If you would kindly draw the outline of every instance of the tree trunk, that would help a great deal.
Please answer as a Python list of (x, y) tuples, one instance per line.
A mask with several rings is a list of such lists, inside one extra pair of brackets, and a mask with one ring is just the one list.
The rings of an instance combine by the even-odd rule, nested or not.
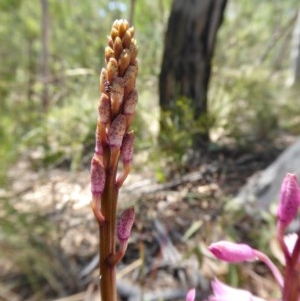
[(297, 20), (295, 24), (293, 36), (292, 41), (292, 55), (291, 53), (292, 59), (292, 66), (293, 76), (292, 81), (294, 85), (299, 85), (300, 81), (300, 8), (298, 11), (298, 15)]
[(41, 97), (42, 107), (45, 112), (47, 112), (49, 108), (49, 102), (48, 83), (47, 83), (49, 79), (49, 19), (48, 0), (41, 0), (41, 8), (42, 12), (41, 21), (42, 41), (41, 62), (40, 69), (41, 75), (41, 79), (43, 86), (42, 93)]
[[(217, 32), (223, 20), (223, 16), (227, 0), (174, 0), (169, 18), (165, 41), (165, 46), (159, 82), (160, 105), (162, 112), (166, 111), (170, 111), (172, 117), (172, 111), (175, 107), (177, 100), (183, 97), (187, 98), (191, 103), (194, 114), (194, 119), (206, 118), (207, 112), (207, 94), (211, 70), (211, 62), (215, 45)], [(208, 138), (208, 128), (205, 128), (193, 138), (195, 146), (199, 146), (200, 142), (207, 142)], [(161, 127), (161, 131), (165, 130)]]
[(132, 26), (134, 25), (134, 14), (135, 10), (136, 0), (131, 0), (130, 3), (129, 18), (128, 20), (131, 27)]

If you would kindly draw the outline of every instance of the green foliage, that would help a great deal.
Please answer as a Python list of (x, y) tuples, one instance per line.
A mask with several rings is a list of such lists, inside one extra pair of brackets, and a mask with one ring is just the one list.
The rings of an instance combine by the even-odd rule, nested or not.
[(63, 106), (57, 106), (52, 108), (50, 113), (43, 118), (39, 124), (36, 123), (22, 138), (21, 142), (22, 152), (26, 152), (32, 163), (35, 168), (42, 166), (55, 166), (65, 164), (70, 165), (73, 169), (77, 169), (80, 165), (81, 160), (89, 141), (85, 141), (91, 130), (93, 133), (93, 137), (90, 137), (93, 143), (95, 129), (96, 117), (96, 111), (95, 113), (96, 103), (91, 96), (83, 95), (79, 98), (72, 98), (69, 102), (65, 102)]
[(295, 18), (295, 10), (291, 9), (297, 2), (293, 0), (285, 1), (229, 1), (225, 17), (225, 21), (218, 34), (217, 48), (214, 59), (214, 65), (209, 94), (209, 112), (217, 119), (212, 129), (212, 136), (219, 138), (226, 136), (234, 139), (239, 143), (249, 146), (254, 140), (262, 140), (272, 141), (283, 126), (287, 130), (288, 120), (295, 120), (297, 112), (292, 110), (287, 111), (288, 107), (294, 107), (295, 98), (291, 96), (290, 87), (286, 84), (290, 70), (290, 51), (291, 39)]
[(223, 129), (222, 135), (225, 136), (233, 137), (237, 140), (239, 144), (248, 144), (254, 141), (262, 141), (271, 140), (278, 129), (278, 107), (276, 103), (276, 97), (278, 92), (278, 88), (255, 70), (254, 70), (245, 75), (240, 74), (228, 76), (226, 78), (219, 81), (218, 92), (211, 91), (217, 93), (210, 105), (211, 114), (215, 115), (216, 122), (214, 123), (215, 128)]
[(192, 140), (193, 132), (198, 130), (193, 117), (193, 112), (192, 108), (189, 104), (189, 100), (182, 98), (177, 101), (175, 106), (172, 112), (168, 111), (162, 112), (161, 121), (161, 127), (164, 131), (161, 131), (160, 142), (160, 146), (163, 151), (166, 152), (167, 156), (172, 156), (175, 160), (178, 164), (186, 152), (192, 145)]
[(175, 105), (172, 111), (166, 111), (161, 113), (161, 127), (162, 129), (160, 137), (160, 148), (170, 160), (174, 166), (184, 166), (183, 157), (192, 149), (195, 136), (204, 134), (207, 128), (209, 128), (214, 121), (212, 116), (208, 114), (207, 116), (201, 116), (196, 120), (194, 117), (194, 110), (190, 100), (184, 97), (182, 97), (176, 101)]
[[(5, 259), (5, 266), (9, 268), (9, 278), (7, 274), (0, 280), (4, 284), (8, 284), (11, 290), (22, 290), (28, 294), (32, 291), (38, 292), (41, 300), (47, 299), (43, 292), (43, 287), (46, 283), (56, 294), (63, 293), (64, 289), (63, 285), (70, 284), (74, 279), (69, 270), (64, 267), (63, 258), (58, 242), (58, 233), (55, 225), (38, 212), (36, 212), (32, 209), (28, 212), (17, 209), (4, 197), (1, 201), (1, 212), (0, 227), (1, 231), (0, 242), (0, 263)], [(10, 277), (15, 278), (9, 284)], [(63, 284), (61, 278), (65, 279)], [(19, 275), (18, 277), (13, 275)]]

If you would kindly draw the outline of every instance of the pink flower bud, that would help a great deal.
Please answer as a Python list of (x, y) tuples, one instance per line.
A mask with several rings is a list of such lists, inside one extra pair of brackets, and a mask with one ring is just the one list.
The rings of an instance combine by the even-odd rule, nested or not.
[(103, 93), (101, 96), (99, 101), (98, 112), (101, 123), (106, 124), (110, 121), (110, 117), (111, 103), (109, 97), (105, 94)]
[(126, 118), (124, 115), (120, 114), (114, 119), (109, 130), (108, 139), (109, 145), (112, 147), (121, 147), (122, 143), (126, 128)]
[(295, 217), (297, 213), (300, 202), (300, 191), (296, 175), (288, 173), (285, 177), (282, 184), (281, 188), (280, 197), (280, 201), (278, 209), (278, 221), (283, 227), (287, 227)]
[(91, 191), (93, 195), (101, 195), (103, 192), (105, 184), (105, 176), (106, 176), (104, 167), (103, 166), (99, 160), (94, 156), (92, 159), (91, 164), (91, 170), (90, 174), (91, 180)]
[(208, 249), (212, 252), (214, 256), (221, 260), (232, 263), (236, 263), (244, 261), (252, 261), (256, 259), (256, 254), (254, 249), (253, 249), (249, 246), (245, 244), (240, 244), (224, 241), (220, 241), (210, 245)]
[(134, 133), (132, 130), (125, 135), (122, 143), (121, 152), (121, 156), (123, 163), (127, 163), (131, 162), (133, 158), (134, 140)]
[(126, 115), (130, 115), (135, 113), (135, 109), (138, 101), (138, 94), (136, 89), (133, 89), (129, 94), (126, 99), (124, 103), (124, 114)]
[(117, 236), (120, 242), (123, 242), (128, 240), (130, 236), (131, 232), (131, 229), (133, 225), (135, 217), (135, 211), (133, 207), (130, 207), (122, 212), (117, 224)]
[(187, 294), (186, 297), (186, 301), (194, 301), (196, 296), (196, 292), (195, 288), (191, 289), (190, 289)]

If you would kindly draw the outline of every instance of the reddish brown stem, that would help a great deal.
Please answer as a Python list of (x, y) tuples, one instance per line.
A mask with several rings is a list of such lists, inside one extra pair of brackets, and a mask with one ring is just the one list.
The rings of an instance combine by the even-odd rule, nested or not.
[(284, 301), (297, 301), (299, 300), (300, 288), (300, 280), (298, 262), (299, 258), (300, 244), (300, 237), (298, 236), (292, 255), (287, 258), (286, 263), (286, 268), (284, 278), (283, 300)]
[[(99, 223), (100, 239), (99, 249), (100, 257), (100, 287), (101, 297), (103, 301), (117, 301), (116, 288), (116, 276), (115, 265), (111, 265), (107, 263), (108, 258), (115, 253), (115, 238), (116, 218), (116, 214), (118, 193), (118, 189), (116, 185), (116, 177), (117, 165), (111, 167), (111, 164), (107, 164), (108, 167), (106, 173), (106, 183), (104, 191), (102, 197), (102, 212), (105, 218), (105, 223)], [(106, 151), (105, 157), (109, 159), (110, 153), (109, 148)]]

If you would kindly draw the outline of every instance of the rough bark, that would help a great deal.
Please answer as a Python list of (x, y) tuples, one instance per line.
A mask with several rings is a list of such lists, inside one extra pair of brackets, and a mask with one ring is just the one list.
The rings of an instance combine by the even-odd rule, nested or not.
[[(165, 46), (159, 82), (160, 106), (162, 111), (172, 111), (178, 99), (184, 97), (190, 100), (193, 107), (195, 120), (197, 120), (202, 116), (206, 116), (207, 112), (207, 94), (211, 70), (211, 62), (216, 41), (217, 32), (223, 20), (223, 16), (227, 0), (174, 0), (172, 7), (165, 39)], [(201, 139), (207, 140), (208, 136), (208, 130), (201, 135)]]

